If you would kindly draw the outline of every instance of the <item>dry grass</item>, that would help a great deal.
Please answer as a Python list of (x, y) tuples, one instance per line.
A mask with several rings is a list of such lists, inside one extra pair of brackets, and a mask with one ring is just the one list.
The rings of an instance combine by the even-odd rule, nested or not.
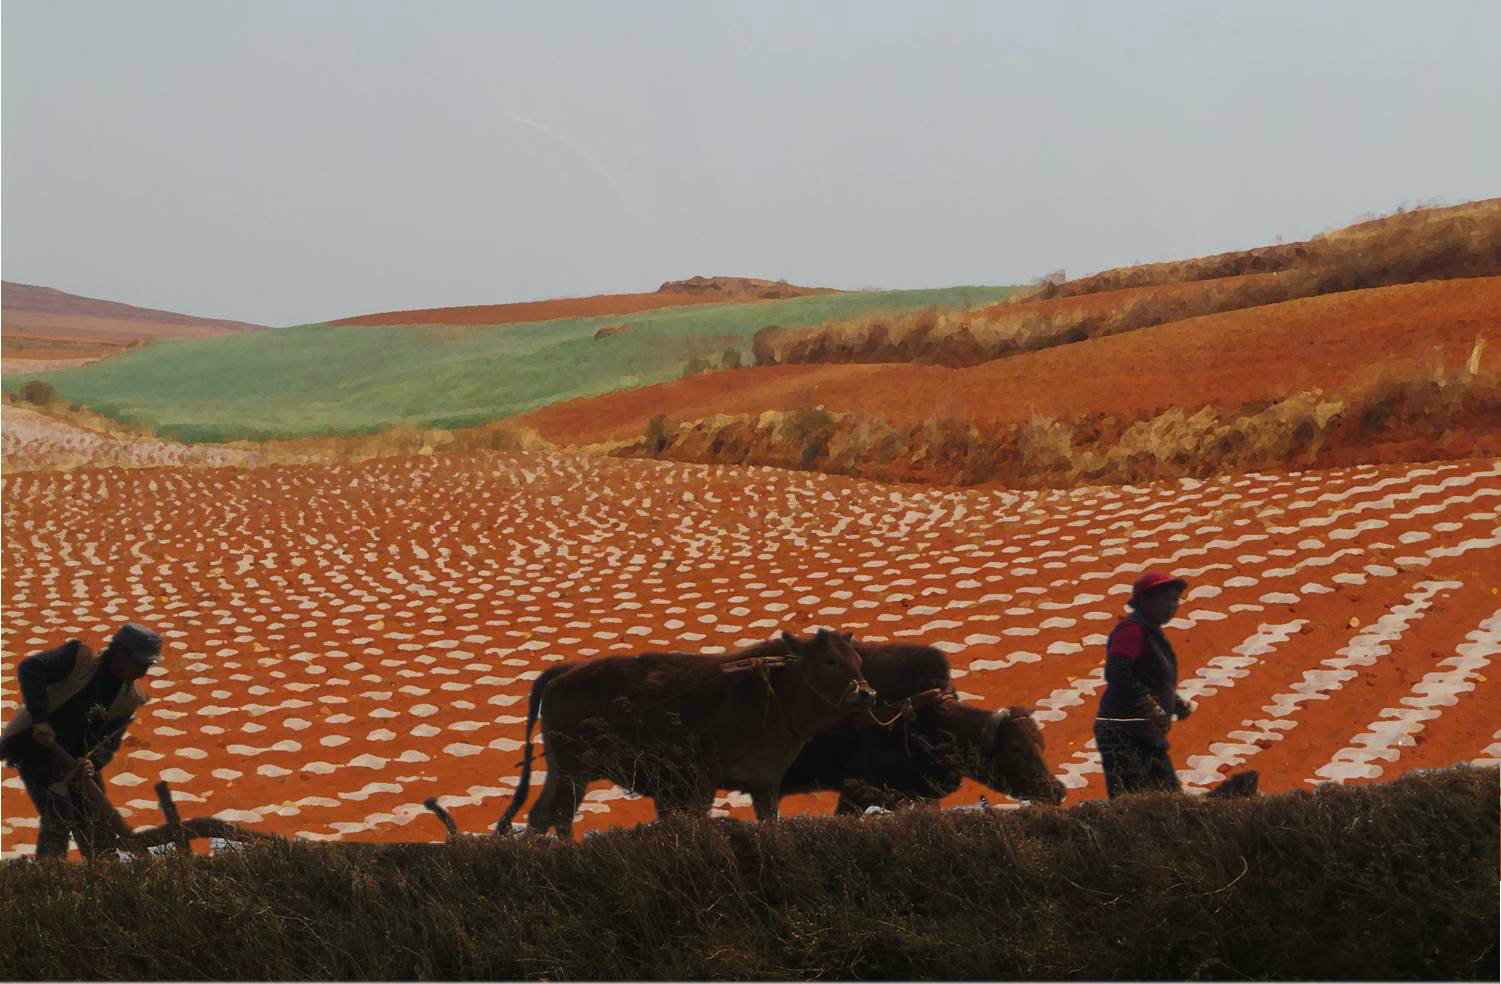
[(1170, 263), (1123, 268), (1064, 283), (1047, 283), (991, 307), (968, 311), (927, 311), (874, 315), (827, 323), (798, 331), (779, 331), (762, 338), (755, 351), (758, 365), (789, 363), (910, 362), (962, 367), (1020, 353), (1140, 329), (1183, 319), (1339, 292), (1428, 280), (1490, 276), (1501, 273), (1501, 198), (1450, 208), (1406, 213), (1336, 231), (1314, 240)]
[(605, 832), (573, 845), (548, 839), (480, 838), (443, 845), (347, 846), (278, 843), (210, 857), (163, 856), (125, 863), (1, 864), (0, 973), (7, 979), (291, 980), (572, 979), (1301, 979), (1346, 980), (1495, 979), (1497, 968), (1498, 770), (1457, 768), (1407, 776), (1394, 782), (1234, 800), (1156, 795), (990, 814), (922, 810), (875, 818), (798, 817), (762, 827), (733, 820), (694, 819)]
[(1501, 369), (1476, 372), (1468, 365), (1457, 371), (1375, 375), (1341, 393), (1310, 391), (1230, 410), (1172, 407), (1131, 419), (1097, 414), (1058, 419), (1035, 414), (1023, 422), (998, 426), (951, 418), (897, 425), (882, 418), (813, 410), (718, 416), (676, 424), (657, 418), (644, 439), (594, 451), (701, 463), (748, 464), (823, 471), (877, 480), (962, 485), (996, 482), (1013, 487), (1059, 487), (1097, 483), (1133, 483), (1281, 467), (1309, 468), (1396, 456), (1404, 461), (1501, 454)]
[[(539, 438), (531, 428), (498, 421), (476, 427), (450, 430), (402, 423), (368, 434), (261, 441), (239, 441), (185, 446), (195, 454), (183, 460), (188, 463), (198, 462), (210, 466), (232, 463), (239, 467), (318, 463), (352, 463), (384, 457), (493, 450), (508, 451), (550, 449), (551, 445)], [(130, 467), (139, 459), (128, 446), (131, 442), (156, 442), (161, 440), (150, 427), (121, 422), (59, 399), (47, 384), (34, 381), (16, 393), (4, 395), (5, 405), (38, 411), (55, 420), (124, 442), (85, 453), (65, 451), (41, 464), (50, 469)], [(7, 462), (7, 470), (25, 470), (26, 465)], [(228, 452), (221, 461), (214, 451)]]

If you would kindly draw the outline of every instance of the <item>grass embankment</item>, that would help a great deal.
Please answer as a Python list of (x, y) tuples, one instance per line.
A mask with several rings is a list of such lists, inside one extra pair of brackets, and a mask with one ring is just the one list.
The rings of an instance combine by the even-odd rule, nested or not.
[(1213, 279), (1296, 269), (1321, 268), (1345, 283), (1335, 289), (1349, 290), (1404, 281), (1383, 278), (1396, 275), (1411, 281), (1486, 274), (1465, 265), (1468, 260), (1487, 267), (1495, 259), (1497, 224), (1501, 219), (1501, 198), (1491, 198), (1452, 206), (1407, 210), (1326, 232), (1306, 241), (1285, 243), (1182, 260), (1110, 269), (1091, 276), (1038, 288), (1033, 296), (1062, 297), (1134, 287)]
[[(398, 424), (445, 429), (473, 426), (561, 400), (675, 379), (691, 364), (701, 369), (724, 362), (727, 349), (749, 362), (751, 337), (765, 325), (804, 326), (875, 310), (972, 306), (999, 300), (1013, 289), (1004, 287), (962, 287), (939, 290), (863, 292), (735, 304), (696, 305), (628, 315), (557, 320), (504, 327), (477, 325), (350, 326), (310, 325), (211, 339), (157, 343), (94, 365), (37, 377), (51, 384), (62, 399), (174, 440), (216, 442), (370, 433)], [(626, 331), (596, 339), (600, 326), (624, 322)]]
[(1498, 771), (1456, 768), (1375, 784), (1237, 800), (1159, 796), (994, 814), (919, 811), (878, 818), (797, 818), (766, 826), (706, 819), (608, 831), (575, 844), (525, 838), (361, 849), (313, 844), (277, 845), (208, 857), (155, 857), (131, 863), (0, 865), (1, 976), (10, 979), (1096, 979), (1495, 979), (1497, 972)]
[(1135, 483), (1266, 469), (1315, 468), (1377, 462), (1441, 460), (1501, 455), (1501, 372), (1494, 369), (1480, 376), (1454, 372), (1440, 377), (1395, 375), (1340, 392), (1309, 391), (1229, 408), (1174, 408), (1140, 416), (1081, 413), (1058, 417), (1036, 414), (1025, 420), (985, 426), (954, 416), (915, 423), (893, 423), (884, 417), (810, 409), (716, 416), (677, 424), (655, 417), (639, 439), (599, 449), (624, 457), (652, 457), (683, 462), (756, 465), (819, 471), (881, 481), (964, 486), (997, 482), (1012, 488), (1054, 488), (1085, 484)]
[(756, 339), (753, 352), (757, 364), (903, 362), (961, 367), (1009, 356), (1214, 314), (1287, 302), (1302, 298), (1423, 281), (1501, 275), (1501, 198), (1453, 208), (1407, 213), (1337, 231), (1316, 240), (1182, 261), (1125, 268), (1014, 295), (1006, 302), (982, 309), (945, 313), (926, 311), (859, 316), (801, 329), (769, 332)]

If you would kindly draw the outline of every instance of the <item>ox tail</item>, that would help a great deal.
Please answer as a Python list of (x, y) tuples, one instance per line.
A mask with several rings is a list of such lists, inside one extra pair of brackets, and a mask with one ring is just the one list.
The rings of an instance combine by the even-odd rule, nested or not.
[(540, 706), (544, 690), (549, 681), (573, 668), (570, 664), (547, 669), (534, 681), (529, 700), (525, 737), (524, 757), (518, 785), (512, 801), (497, 822), (496, 831), (497, 835), (509, 833), (512, 821), (526, 801), (529, 791), (533, 753), (532, 735), (534, 726), (539, 716)]

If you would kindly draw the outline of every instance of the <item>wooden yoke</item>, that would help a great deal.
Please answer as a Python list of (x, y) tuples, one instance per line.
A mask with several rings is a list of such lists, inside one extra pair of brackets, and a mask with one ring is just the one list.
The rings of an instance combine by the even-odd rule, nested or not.
[(792, 664), (798, 662), (798, 657), (790, 655), (776, 655), (774, 656), (765, 656), (747, 657), (719, 664), (720, 671), (724, 673), (733, 673), (754, 670), (766, 670)]

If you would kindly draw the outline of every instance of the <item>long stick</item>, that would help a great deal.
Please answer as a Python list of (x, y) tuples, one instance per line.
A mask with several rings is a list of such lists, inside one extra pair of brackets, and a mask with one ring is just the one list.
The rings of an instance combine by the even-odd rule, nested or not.
[(154, 788), (161, 809), (166, 819), (168, 829), (173, 833), (175, 842), (180, 852), (188, 854), (191, 850), (190, 839), (185, 831), (179, 814), (171, 795), (170, 787), (166, 781), (162, 780), (157, 783)]

